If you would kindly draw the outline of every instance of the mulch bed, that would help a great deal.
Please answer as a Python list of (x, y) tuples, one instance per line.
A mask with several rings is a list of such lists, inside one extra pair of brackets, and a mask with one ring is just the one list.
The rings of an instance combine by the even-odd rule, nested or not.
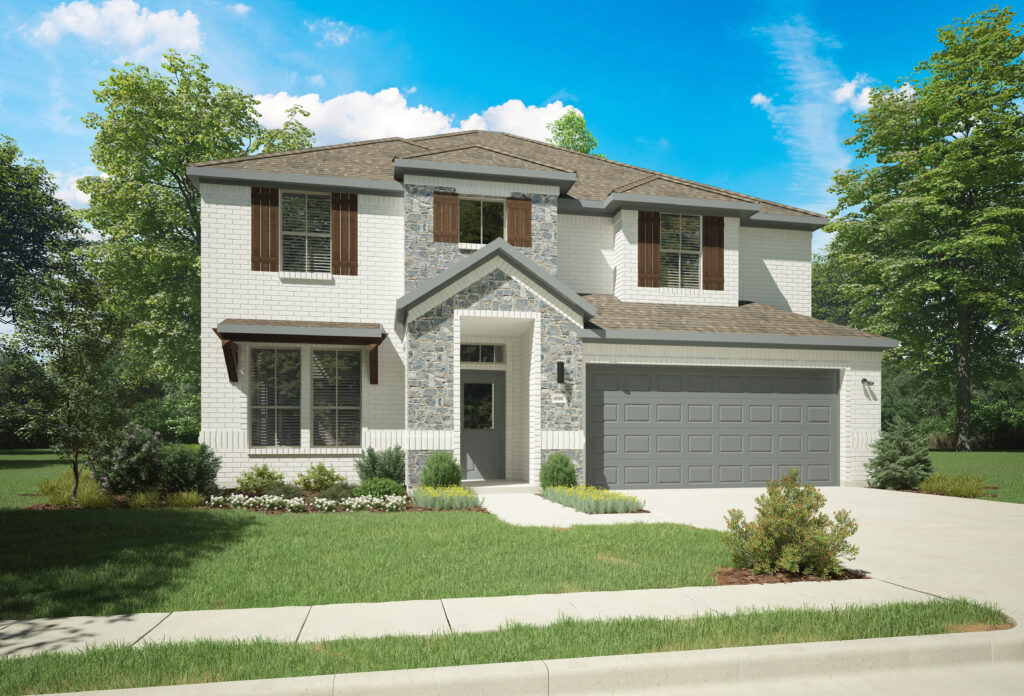
[(728, 568), (719, 568), (712, 576), (718, 586), (737, 585), (768, 584), (802, 582), (821, 582), (858, 579), (868, 578), (867, 572), (845, 568), (839, 576), (826, 578), (810, 575), (802, 575), (785, 572), (780, 572), (772, 574), (755, 574), (750, 569)]

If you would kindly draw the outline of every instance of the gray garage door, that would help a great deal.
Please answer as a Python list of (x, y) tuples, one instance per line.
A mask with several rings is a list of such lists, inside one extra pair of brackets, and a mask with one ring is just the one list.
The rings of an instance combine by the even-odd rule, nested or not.
[(760, 486), (796, 467), (804, 482), (819, 485), (838, 485), (838, 371), (831, 370), (705, 368), (587, 364), (587, 483), (614, 488), (650, 488)]

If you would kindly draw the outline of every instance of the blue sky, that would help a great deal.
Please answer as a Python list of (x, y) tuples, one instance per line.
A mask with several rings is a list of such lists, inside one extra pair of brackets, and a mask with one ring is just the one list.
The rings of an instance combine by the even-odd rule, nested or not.
[(607, 157), (824, 213), (833, 202), (826, 190), (832, 170), (852, 164), (854, 153), (840, 142), (853, 132), (852, 115), (864, 107), (864, 87), (896, 84), (936, 48), (936, 28), (988, 7), (986, 2), (934, 0), (919, 2), (590, 3), (582, 10), (573, 3), (518, 2), (505, 5), (405, 2), (316, 3), (125, 0), (26, 3), (1, 1), (0, 132), (15, 138), (27, 155), (43, 160), (60, 182), (62, 195), (79, 208), (87, 201), (74, 187), (74, 178), (95, 172), (89, 158), (90, 135), (79, 119), (95, 107), (91, 92), (112, 67), (130, 60), (157, 66), (161, 52), (170, 47), (202, 55), (215, 78), (262, 96), (265, 122), (278, 123), (286, 107), (299, 102), (314, 113), (310, 122), (321, 144), (395, 135), (412, 136), (477, 126), (543, 138), (543, 125), (571, 105), (582, 110)]

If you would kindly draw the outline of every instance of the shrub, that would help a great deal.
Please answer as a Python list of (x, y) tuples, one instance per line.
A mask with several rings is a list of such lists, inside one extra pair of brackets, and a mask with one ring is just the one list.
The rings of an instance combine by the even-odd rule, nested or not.
[(237, 479), (237, 488), (243, 492), (252, 495), (257, 495), (262, 494), (265, 488), (272, 483), (284, 483), (284, 476), (278, 472), (271, 470), (267, 464), (255, 465), (247, 472)]
[(981, 496), (984, 489), (984, 481), (981, 477), (968, 475), (956, 475), (932, 474), (921, 483), (920, 490), (924, 492), (942, 495), (970, 498), (976, 498)]
[(154, 507), (159, 504), (159, 494), (155, 492), (146, 492), (140, 491), (131, 494), (128, 500), (129, 507), (134, 509)]
[(338, 501), (353, 496), (353, 486), (343, 481), (321, 491), (317, 494), (317, 498)]
[(365, 481), (355, 488), (353, 492), (355, 496), (385, 497), (386, 496), (405, 496), (405, 489), (403, 485), (391, 479), (385, 478), (372, 478)]
[(921, 483), (932, 471), (926, 437), (918, 433), (910, 423), (898, 415), (892, 422), (889, 429), (883, 432), (879, 439), (872, 445), (875, 455), (865, 466), (867, 472), (869, 486), (874, 488), (895, 489), (917, 489)]
[(345, 480), (344, 478), (326, 466), (322, 461), (313, 465), (304, 473), (299, 475), (296, 482), (302, 488), (307, 491), (321, 491)]
[(554, 486), (575, 487), (577, 482), (575, 468), (569, 456), (561, 452), (551, 453), (541, 467), (540, 478), (541, 487), (546, 488)]
[(181, 508), (196, 507), (202, 505), (205, 500), (205, 496), (197, 491), (176, 491), (169, 493), (166, 497), (166, 503), (168, 507), (183, 507)]
[(726, 517), (727, 527), (723, 540), (730, 549), (733, 563), (736, 567), (752, 569), (755, 573), (765, 574), (783, 571), (797, 574), (829, 577), (842, 572), (841, 560), (854, 558), (860, 550), (847, 540), (857, 531), (858, 526), (847, 510), (839, 510), (832, 520), (822, 511), (826, 498), (816, 487), (800, 485), (797, 470), (792, 469), (781, 481), (769, 481), (767, 492), (756, 499), (757, 518), (747, 523), (743, 511), (736, 509), (729, 510)]
[(98, 483), (109, 493), (128, 493), (141, 490), (151, 490), (159, 485), (160, 460), (159, 451), (160, 445), (159, 434), (136, 423), (130, 423), (112, 437), (108, 443), (86, 461), (87, 467), (92, 470)]
[(405, 453), (401, 446), (396, 445), (385, 450), (378, 451), (371, 447), (364, 451), (354, 462), (360, 481), (366, 481), (377, 478), (386, 478), (404, 485), (405, 478)]
[(421, 485), (431, 487), (447, 487), (451, 486), (458, 487), (462, 479), (461, 467), (449, 451), (434, 451), (428, 457), (422, 474)]
[(296, 485), (283, 482), (279, 482), (275, 481), (264, 486), (260, 492), (266, 496), (277, 496), (285, 498), (304, 498), (305, 492), (302, 488)]
[(634, 496), (621, 492), (593, 487), (567, 486), (550, 486), (542, 490), (542, 496), (546, 499), (589, 514), (622, 513), (632, 513), (643, 509), (644, 501)]
[(338, 509), (348, 511), (375, 510), (373, 511), (396, 512), (401, 511), (406, 509), (406, 499), (404, 495), (369, 496), (364, 495), (349, 498), (339, 501)]
[[(82, 470), (77, 495), (77, 502), (79, 507), (88, 508), (104, 508), (113, 506), (113, 499), (103, 489), (94, 478), (91, 472)], [(73, 473), (69, 470), (55, 478), (42, 481), (37, 488), (37, 492), (46, 497), (47, 504), (58, 506), (67, 507), (72, 506), (71, 495), (71, 490), (73, 486)]]
[(161, 488), (168, 491), (185, 491), (196, 490), (202, 493), (210, 493), (216, 490), (216, 479), (220, 466), (220, 459), (207, 445), (171, 444), (162, 447), (159, 451), (161, 462), (159, 479)]
[(410, 496), (414, 505), (418, 507), (443, 510), (454, 509), (476, 508), (481, 507), (481, 500), (475, 492), (469, 489), (457, 485), (437, 486), (423, 485), (414, 489)]

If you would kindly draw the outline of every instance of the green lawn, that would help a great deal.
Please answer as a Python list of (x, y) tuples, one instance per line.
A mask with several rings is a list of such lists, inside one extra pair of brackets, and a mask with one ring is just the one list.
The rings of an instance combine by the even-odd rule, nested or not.
[(29, 450), (0, 450), (0, 508), (21, 508), (40, 502), (46, 502), (41, 498), (21, 495), (27, 493), (34, 493), (35, 489), (41, 481), (57, 476), (69, 468), (57, 462), (56, 456), (49, 450)]
[(1006, 625), (1006, 617), (993, 607), (961, 600), (935, 600), (925, 603), (904, 603), (843, 609), (797, 609), (746, 612), (734, 615), (712, 615), (684, 620), (632, 619), (579, 621), (567, 618), (547, 627), (513, 626), (496, 632), (338, 640), (318, 643), (291, 644), (263, 641), (227, 643), (206, 641), (177, 644), (161, 644), (136, 648), (121, 646), (97, 648), (74, 654), (43, 654), (21, 658), (0, 658), (0, 693), (16, 694), (122, 688), (487, 663), (804, 642), (947, 633), (971, 627)]
[[(964, 474), (981, 476), (985, 481), (985, 486), (996, 486), (999, 490), (986, 490), (984, 499), (1018, 503), (1024, 503), (1024, 452), (994, 452), (984, 451), (963, 453), (950, 451), (931, 451), (931, 458), (936, 472), (949, 475)], [(994, 498), (986, 497), (994, 494)]]

